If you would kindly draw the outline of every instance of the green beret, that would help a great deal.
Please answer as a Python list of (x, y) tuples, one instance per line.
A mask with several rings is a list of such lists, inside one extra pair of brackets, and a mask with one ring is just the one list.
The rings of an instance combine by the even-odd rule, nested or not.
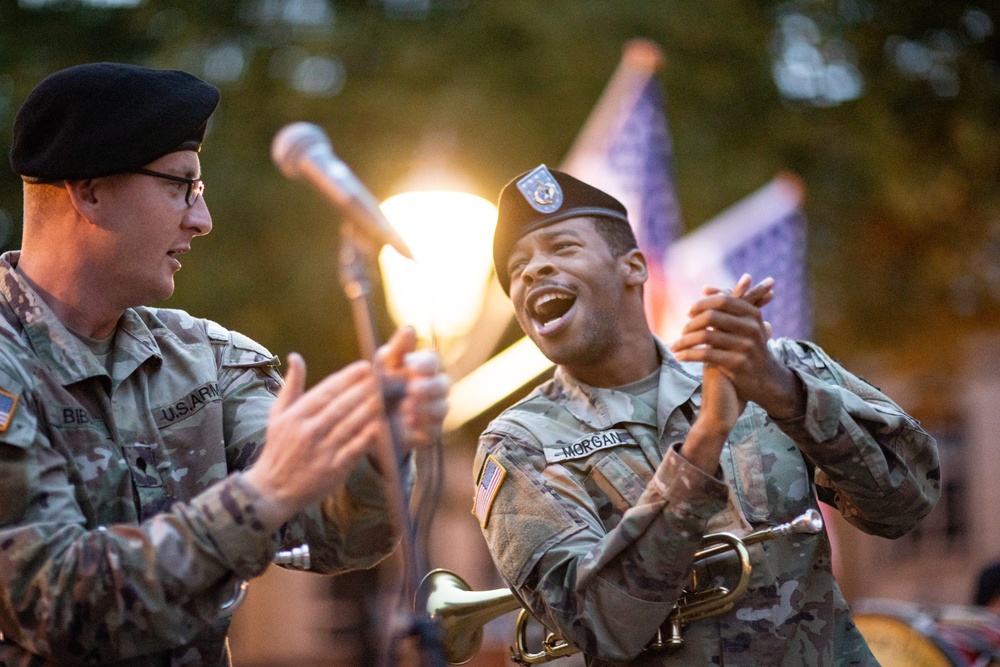
[(147, 164), (169, 153), (183, 149), (199, 150), (208, 121), (218, 104), (221, 95), (216, 87), (190, 74), (174, 70), (160, 70), (118, 63), (90, 63), (58, 71), (42, 80), (29, 94), (15, 117), (12, 143), (9, 156), (11, 166), (27, 183), (85, 179), (122, 173)]
[(528, 233), (557, 222), (576, 217), (595, 217), (628, 224), (627, 212), (624, 206), (614, 197), (561, 171), (548, 169), (544, 164), (517, 177), (504, 186), (500, 194), (498, 206), (498, 217), (493, 244), (493, 255), (495, 271), (503, 290), (509, 295), (510, 280), (507, 270), (507, 261), (515, 243)]

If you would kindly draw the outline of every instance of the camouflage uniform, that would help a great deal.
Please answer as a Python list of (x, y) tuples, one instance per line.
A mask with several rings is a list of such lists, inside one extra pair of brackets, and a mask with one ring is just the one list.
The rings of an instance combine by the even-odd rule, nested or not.
[[(777, 423), (751, 402), (733, 429), (722, 453), (719, 477), (708, 476), (677, 454), (701, 403), (699, 365), (677, 363), (661, 343), (657, 411), (626, 393), (584, 386), (562, 371), (491, 423), (481, 438), (475, 469), (502, 478), (486, 518), (484, 533), (500, 573), (535, 616), (590, 656), (587, 664), (773, 666), (878, 665), (856, 628), (831, 570), (831, 547), (825, 534), (785, 536), (749, 547), (754, 572), (747, 592), (730, 612), (691, 624), (684, 631), (685, 646), (676, 652), (643, 652), (689, 578), (692, 557), (705, 533), (726, 530), (740, 534), (789, 521), (816, 504), (815, 495), (836, 506), (851, 523), (869, 533), (889, 537), (901, 536), (929, 512), (940, 492), (936, 445), (917, 423), (879, 391), (847, 372), (814, 345), (781, 339), (770, 343), (772, 352), (801, 378), (807, 394), (807, 412), (803, 419)], [(707, 576), (723, 573), (733, 559), (724, 557)]]
[(395, 546), (379, 478), (367, 462), (356, 467), (344, 490), (270, 534), (256, 517), (258, 498), (239, 472), (254, 460), (263, 446), (268, 415), (280, 382), (276, 358), (249, 338), (176, 310), (140, 308), (126, 310), (118, 325), (108, 371), (12, 269), (19, 255), (8, 252), (0, 260), (0, 576), (0, 665), (96, 664), (161, 665), (228, 665), (227, 618), (219, 619), (220, 604), (232, 598), (235, 582), (262, 574), (278, 548), (310, 544), (313, 570), (326, 573), (371, 566)]

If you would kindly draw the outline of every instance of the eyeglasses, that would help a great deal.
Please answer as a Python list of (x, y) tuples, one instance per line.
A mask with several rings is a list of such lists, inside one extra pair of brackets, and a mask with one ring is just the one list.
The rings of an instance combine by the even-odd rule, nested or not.
[(187, 185), (187, 190), (185, 196), (185, 201), (188, 207), (192, 207), (203, 194), (205, 186), (204, 182), (199, 178), (187, 178), (146, 169), (142, 168), (137, 168), (130, 170), (134, 173), (155, 177)]

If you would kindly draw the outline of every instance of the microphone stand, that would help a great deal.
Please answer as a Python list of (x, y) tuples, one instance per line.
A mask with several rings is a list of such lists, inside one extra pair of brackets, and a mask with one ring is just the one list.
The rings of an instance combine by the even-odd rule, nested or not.
[[(387, 501), (396, 526), (400, 529), (403, 566), (401, 592), (401, 600), (395, 602), (387, 640), (388, 646), (382, 647), (380, 664), (389, 667), (399, 664), (396, 654), (398, 644), (407, 637), (416, 637), (420, 651), (420, 664), (426, 667), (442, 667), (446, 664), (438, 631), (426, 611), (418, 612), (412, 607), (420, 571), (419, 556), (415, 547), (415, 526), (409, 511), (410, 500), (402, 472), (412, 458), (403, 448), (400, 435), (391, 418), (406, 388), (399, 381), (376, 373), (376, 382), (385, 404), (384, 436), (377, 452), (377, 468), (384, 477)], [(376, 319), (372, 306), (370, 273), (379, 249), (360, 234), (346, 216), (341, 226), (340, 251), (340, 277), (344, 293), (350, 303), (361, 355), (374, 363), (378, 346)]]

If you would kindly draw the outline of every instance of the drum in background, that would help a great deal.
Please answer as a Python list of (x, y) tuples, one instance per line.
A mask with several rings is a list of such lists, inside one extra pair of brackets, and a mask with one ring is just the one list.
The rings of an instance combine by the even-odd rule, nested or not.
[(981, 607), (950, 605), (927, 605), (883, 599), (864, 599), (851, 605), (855, 623), (882, 667), (1000, 667), (1000, 616)]

